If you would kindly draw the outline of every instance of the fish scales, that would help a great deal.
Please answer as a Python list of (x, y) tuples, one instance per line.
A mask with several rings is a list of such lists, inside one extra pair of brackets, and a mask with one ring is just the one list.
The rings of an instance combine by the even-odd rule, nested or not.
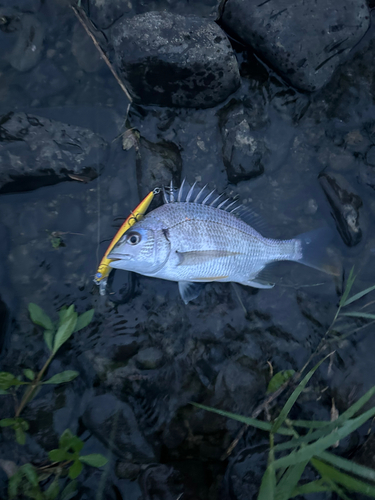
[(197, 188), (195, 184), (191, 187), (184, 181), (179, 190), (174, 190), (172, 183), (169, 190), (162, 189), (165, 204), (146, 215), (142, 221), (138, 222), (119, 240), (108, 256), (111, 267), (132, 271), (145, 275), (178, 282), (180, 293), (186, 304), (198, 296), (204, 283), (214, 281), (235, 282), (259, 288), (272, 288), (275, 284), (262, 278), (261, 272), (272, 262), (284, 260), (297, 262), (329, 272), (316, 257), (324, 244), (330, 239), (331, 231), (323, 228), (300, 235), (293, 239), (283, 240), (267, 238), (251, 226), (251, 221), (255, 219), (254, 214), (234, 200), (225, 200), (214, 191)]
[[(158, 208), (144, 219), (154, 217), (162, 221), (164, 226), (169, 232), (168, 238), (171, 243), (171, 256), (170, 260), (159, 274), (160, 278), (178, 281), (182, 280), (215, 281), (236, 281), (244, 279), (244, 272), (249, 281), (255, 277), (269, 260), (284, 260), (293, 259), (298, 251), (296, 243), (292, 240), (281, 241), (265, 238), (242, 220), (227, 212), (213, 207), (191, 203), (172, 203)], [(184, 265), (178, 265), (182, 257), (178, 255), (173, 256), (173, 251), (182, 254), (186, 252), (195, 252), (194, 256), (189, 256), (189, 262)], [(203, 251), (208, 253), (204, 256), (199, 253)]]

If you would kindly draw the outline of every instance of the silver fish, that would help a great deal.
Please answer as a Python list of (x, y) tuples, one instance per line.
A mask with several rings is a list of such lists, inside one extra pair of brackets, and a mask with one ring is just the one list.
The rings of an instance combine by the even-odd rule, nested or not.
[(136, 272), (144, 275), (178, 282), (180, 294), (186, 304), (198, 296), (205, 282), (234, 282), (258, 288), (271, 288), (275, 285), (262, 275), (267, 265), (276, 261), (294, 261), (329, 272), (317, 259), (331, 232), (328, 228), (322, 228), (288, 240), (265, 239), (253, 226), (257, 224), (257, 217), (247, 208), (232, 199), (224, 199), (214, 191), (210, 191), (205, 188), (198, 189), (195, 184), (190, 187), (184, 180), (179, 189), (174, 189), (172, 182), (168, 190), (163, 189), (165, 204), (149, 213), (132, 227), (119, 241), (108, 256), (112, 261), (110, 267)]

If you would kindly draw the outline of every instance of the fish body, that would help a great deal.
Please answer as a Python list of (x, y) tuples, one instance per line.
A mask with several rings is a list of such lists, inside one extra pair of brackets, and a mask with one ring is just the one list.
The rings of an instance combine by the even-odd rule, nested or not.
[(222, 201), (215, 193), (184, 185), (178, 190), (173, 190), (173, 185), (165, 197), (166, 203), (148, 214), (120, 239), (108, 256), (111, 260), (111, 267), (137, 272), (144, 275), (178, 282), (181, 295), (186, 303), (199, 295), (202, 283), (215, 281), (240, 283), (244, 285), (260, 288), (271, 288), (275, 284), (262, 278), (262, 272), (268, 264), (277, 261), (295, 261), (319, 268), (313, 261), (308, 262), (306, 257), (315, 246), (315, 240), (321, 240), (323, 229), (288, 240), (279, 240), (266, 238), (247, 222), (255, 219), (255, 215), (241, 205), (231, 200)]

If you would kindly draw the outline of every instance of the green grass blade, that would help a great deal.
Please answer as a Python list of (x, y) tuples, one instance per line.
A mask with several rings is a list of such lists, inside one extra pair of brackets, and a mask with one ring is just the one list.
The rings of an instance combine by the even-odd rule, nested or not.
[(359, 312), (348, 312), (344, 313), (340, 313), (344, 316), (359, 318), (368, 319), (375, 319), (375, 314)]
[(262, 478), (260, 489), (258, 495), (257, 500), (275, 500), (275, 494), (276, 480), (275, 469), (272, 462), (267, 468)]
[(341, 469), (361, 477), (369, 481), (375, 482), (375, 470), (358, 464), (354, 462), (335, 455), (329, 452), (325, 451), (319, 454), (319, 458), (329, 463), (338, 469)]
[(375, 415), (375, 408), (372, 408), (355, 419), (349, 420), (340, 428), (335, 430), (328, 435), (321, 438), (309, 445), (298, 451), (292, 452), (287, 456), (274, 461), (275, 468), (290, 466), (305, 460), (310, 460), (314, 455), (318, 455), (336, 442), (342, 439), (354, 431), (369, 419)]
[(276, 420), (274, 422), (272, 428), (272, 432), (276, 433), (287, 417), (291, 409), (301, 393), (315, 372), (320, 366), (331, 354), (331, 353), (326, 356), (313, 367), (302, 380), (296, 388), (288, 399)]
[(293, 466), (289, 467), (276, 487), (275, 500), (288, 500), (291, 496), (293, 491), (297, 485), (304, 471), (307, 464), (308, 464), (308, 460), (307, 460)]
[(356, 277), (354, 275), (354, 266), (353, 266), (350, 271), (347, 281), (345, 289), (343, 294), (340, 300), (339, 305), (341, 307), (343, 307), (345, 304), (349, 295), (350, 291), (352, 287)]
[(328, 478), (344, 487), (345, 488), (368, 496), (375, 499), (375, 487), (353, 477), (340, 471), (333, 467), (315, 458), (314, 457), (311, 461), (312, 464), (316, 469), (324, 478)]
[[(297, 439), (293, 439), (285, 443), (279, 444), (274, 447), (275, 451), (281, 451), (297, 447), (317, 440), (328, 434), (335, 429), (341, 426), (361, 409), (375, 394), (375, 386), (374, 386), (365, 393), (362, 397), (343, 413), (342, 413), (338, 419), (333, 422), (325, 422), (322, 428)], [(293, 420), (292, 423), (294, 425)]]
[(290, 420), (291, 425), (295, 427), (300, 427), (310, 429), (317, 429), (326, 427), (331, 422), (329, 421), (320, 421), (294, 420)]
[(346, 306), (360, 299), (361, 298), (374, 290), (375, 290), (375, 285), (372, 286), (356, 294), (350, 298), (346, 300), (343, 306)]
[[(191, 404), (196, 407), (232, 419), (257, 428), (263, 430), (270, 432), (272, 428), (272, 424), (265, 422), (249, 417), (239, 415), (229, 412), (217, 409), (207, 406), (192, 402)], [(280, 428), (277, 433), (284, 435), (293, 436), (294, 434), (293, 430), (284, 428)]]
[(321, 492), (332, 491), (332, 488), (322, 479), (318, 479), (320, 480), (313, 481), (303, 485), (301, 485), (295, 488), (294, 489), (292, 493), (290, 498), (300, 495), (308, 495), (308, 494)]

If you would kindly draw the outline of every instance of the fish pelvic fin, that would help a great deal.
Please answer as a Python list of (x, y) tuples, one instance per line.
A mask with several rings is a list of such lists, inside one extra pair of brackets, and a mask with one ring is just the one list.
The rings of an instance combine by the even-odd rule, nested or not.
[(185, 303), (186, 304), (193, 300), (199, 296), (204, 286), (204, 284), (203, 283), (199, 283), (184, 281), (179, 281), (178, 284), (179, 290), (181, 297)]
[(324, 272), (334, 276), (341, 276), (342, 272), (342, 265), (337, 258), (333, 257), (327, 252), (327, 248), (333, 237), (333, 231), (327, 227), (323, 227), (318, 229), (298, 235), (295, 239), (299, 244), (299, 257), (295, 258), (294, 260), (307, 266)]

